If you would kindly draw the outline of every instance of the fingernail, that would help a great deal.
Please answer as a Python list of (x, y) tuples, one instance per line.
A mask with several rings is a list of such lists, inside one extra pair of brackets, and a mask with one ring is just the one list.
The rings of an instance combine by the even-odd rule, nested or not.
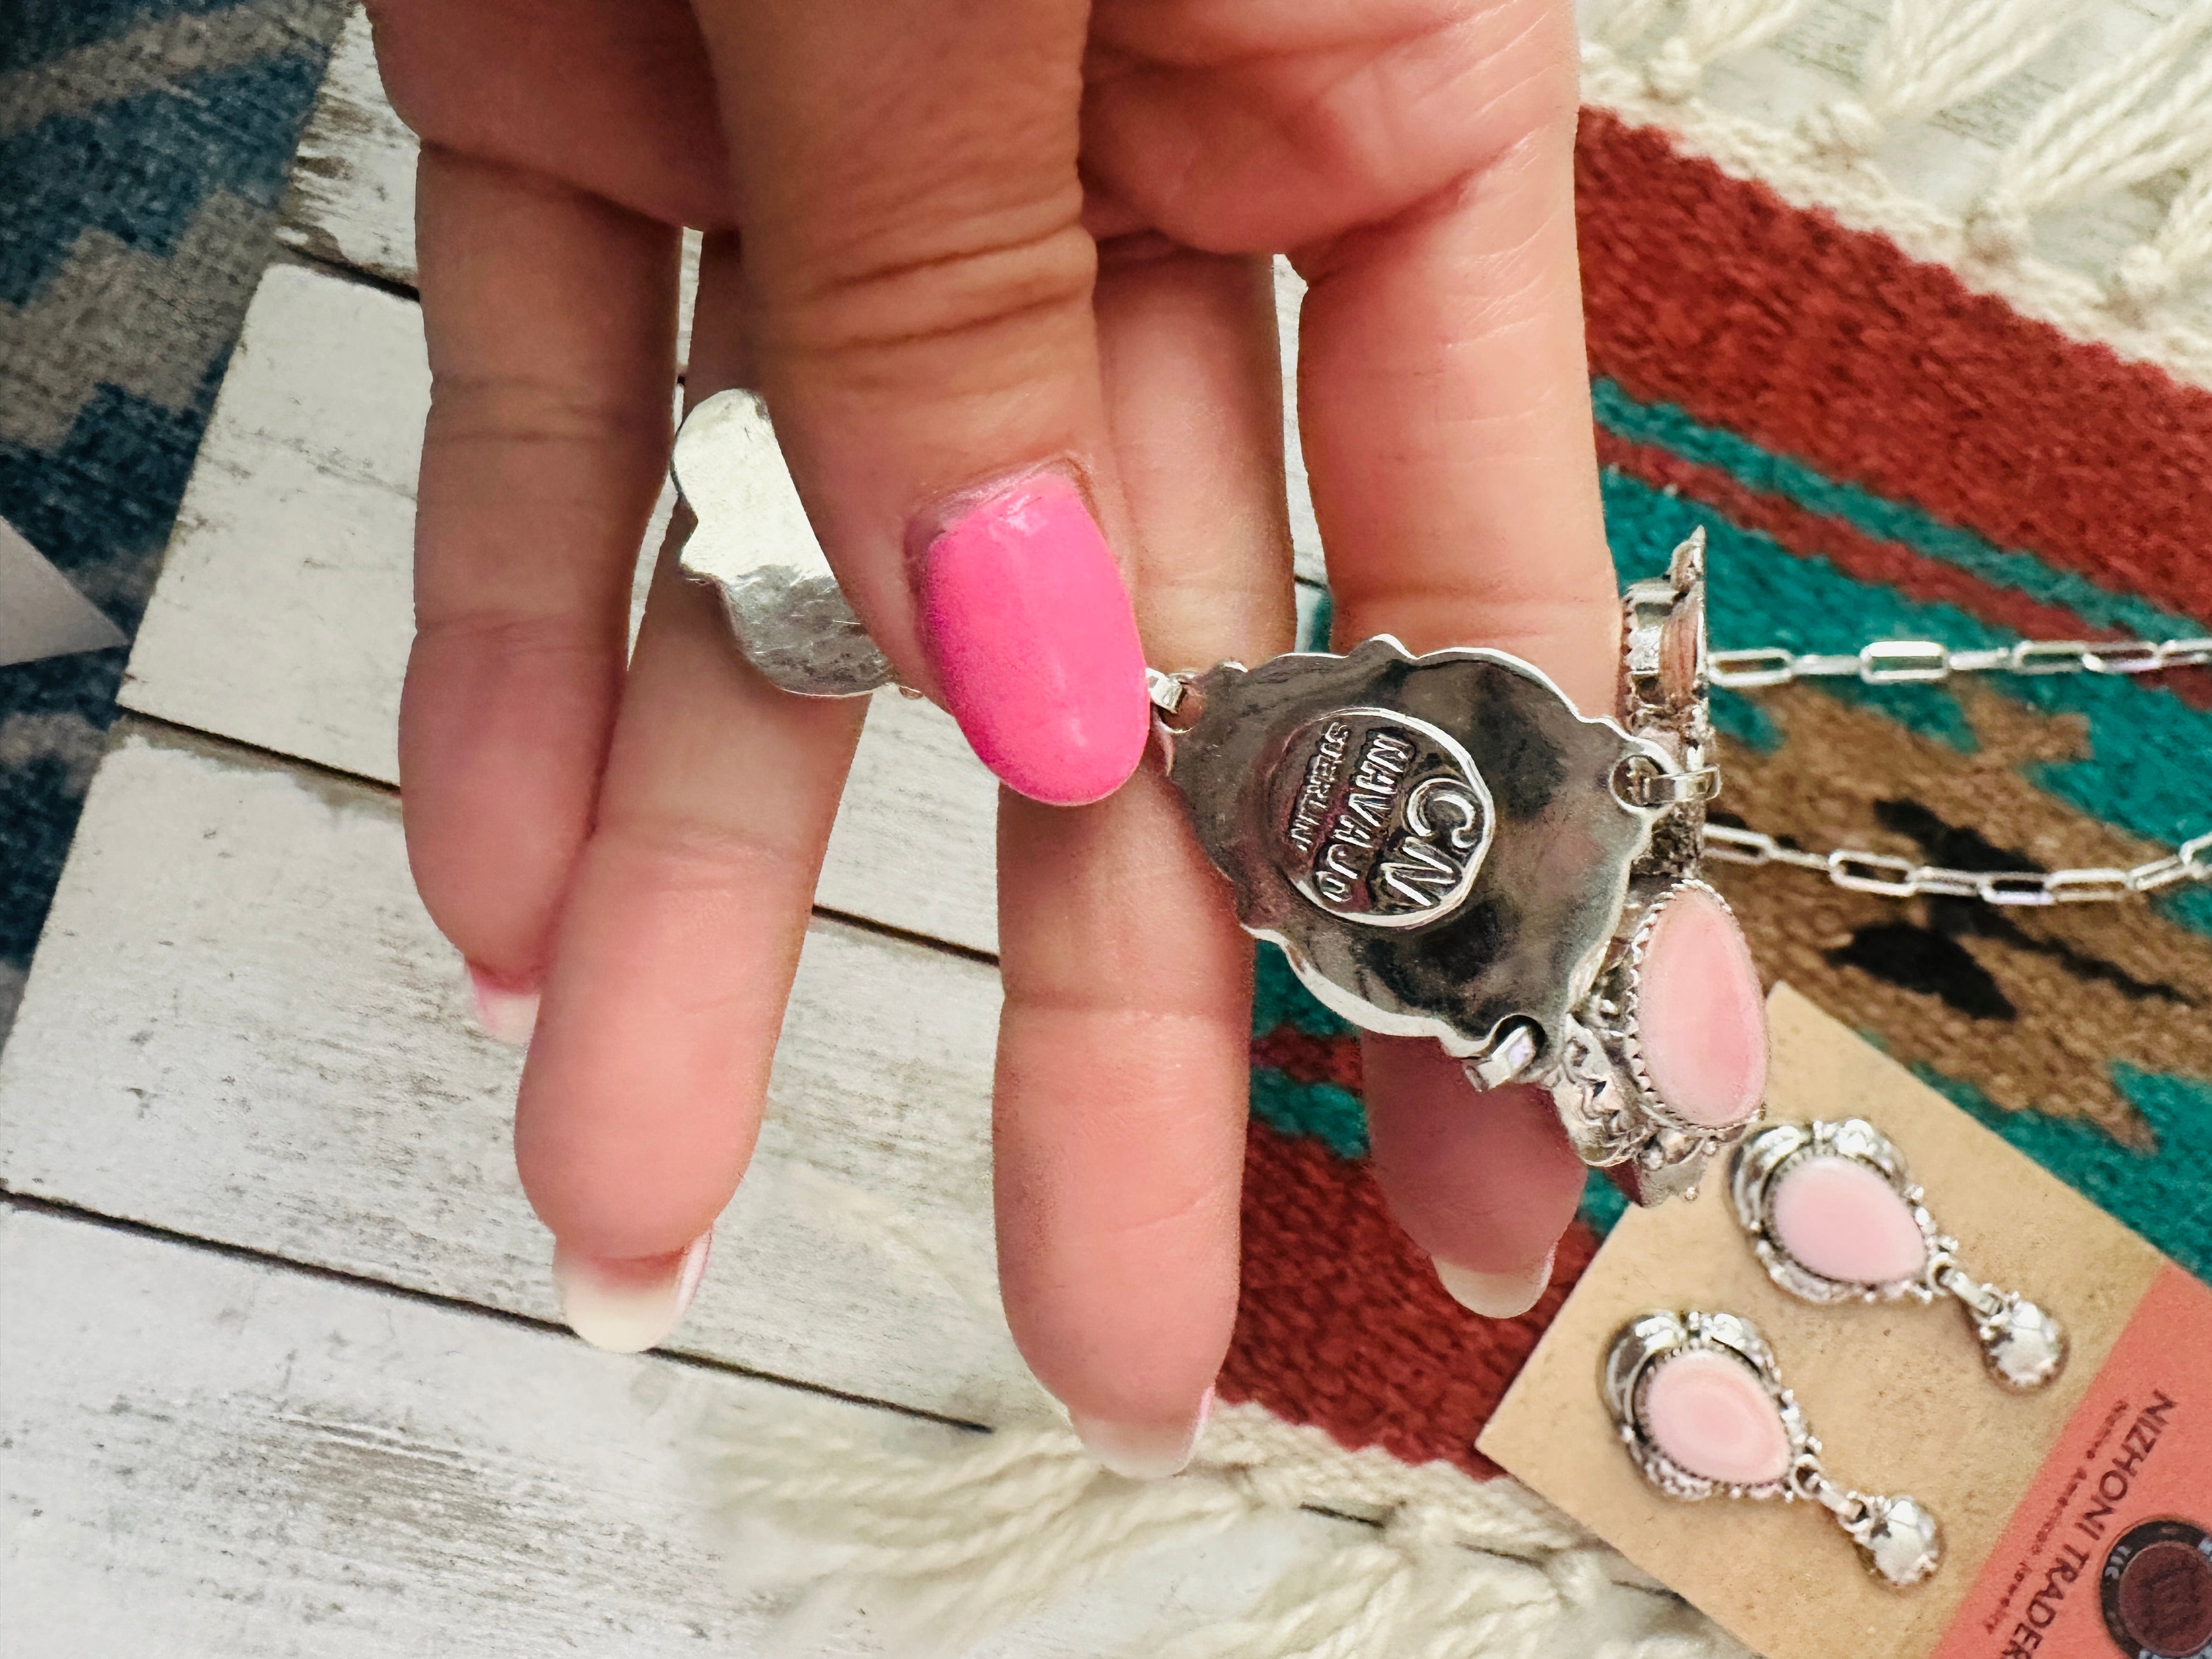
[(1172, 1476), (1188, 1466), (1212, 1409), (1215, 1391), (1209, 1386), (1189, 1421), (1159, 1424), (1126, 1424), (1070, 1412), (1071, 1424), (1079, 1439), (1093, 1459), (1109, 1472), (1130, 1480), (1150, 1480)]
[(1055, 474), (1036, 474), (966, 502), (931, 536), (919, 562), (921, 620), (927, 645), (950, 708), (980, 758), (1010, 787), (1040, 802), (1073, 805), (1103, 799), (1127, 780), (1140, 760), (1151, 731), (1143, 654), (1130, 602), (1111, 550), (1075, 487)]
[(1750, 1118), (1763, 1099), (1768, 1060), (1763, 1005), (1756, 968), (1732, 914), (1717, 894), (1692, 886), (1669, 898), (1654, 926), (1638, 995), (1638, 1025), (1643, 1055), (1652, 1085), (1667, 1106), (1689, 1122), (1712, 1128), (1729, 1128)]
[(468, 975), (474, 999), (477, 1023), (485, 1034), (498, 1042), (515, 1047), (526, 1047), (533, 1032), (540, 1002), (540, 994), (536, 990), (520, 990), (501, 986), (483, 970), (470, 963)]
[(1515, 1318), (1533, 1308), (1550, 1283), (1556, 1255), (1556, 1244), (1533, 1269), (1498, 1273), (1480, 1272), (1437, 1259), (1432, 1263), (1439, 1281), (1455, 1300), (1474, 1313), (1492, 1319)]
[(594, 1347), (614, 1352), (639, 1352), (659, 1345), (674, 1330), (687, 1310), (703, 1275), (713, 1237), (710, 1229), (680, 1253), (621, 1261), (586, 1257), (556, 1243), (553, 1263), (553, 1276), (563, 1319), (578, 1336)]

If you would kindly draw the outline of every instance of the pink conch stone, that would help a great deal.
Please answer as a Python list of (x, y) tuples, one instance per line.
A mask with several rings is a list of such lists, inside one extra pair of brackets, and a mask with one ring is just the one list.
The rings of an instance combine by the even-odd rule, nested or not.
[(1726, 908), (1711, 893), (1691, 889), (1669, 901), (1654, 927), (1639, 991), (1638, 1025), (1646, 1067), (1662, 1101), (1689, 1122), (1712, 1128), (1728, 1128), (1746, 1120), (1761, 1103), (1766, 1076), (1767, 1045), (1759, 979), (1747, 945)]
[(1826, 1156), (1807, 1159), (1787, 1170), (1771, 1195), (1771, 1218), (1776, 1237), (1790, 1255), (1814, 1273), (1833, 1280), (1870, 1285), (1911, 1277), (1920, 1272), (1926, 1261), (1925, 1240), (1904, 1200), (1881, 1175), (1863, 1164), (1841, 1157)]
[(1728, 1483), (1752, 1485), (1780, 1480), (1790, 1466), (1790, 1445), (1774, 1403), (1755, 1373), (1746, 1364), (1712, 1352), (1692, 1351), (1662, 1361), (1644, 1388), (1641, 1416), (1644, 1428), (1652, 1442), (1674, 1463), (1693, 1474)]

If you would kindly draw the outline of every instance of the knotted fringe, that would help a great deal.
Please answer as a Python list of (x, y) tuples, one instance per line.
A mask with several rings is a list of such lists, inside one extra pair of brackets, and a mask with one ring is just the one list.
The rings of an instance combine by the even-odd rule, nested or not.
[(2197, 0), (2132, 50), (2045, 104), (1997, 163), (1995, 179), (1967, 216), (1968, 234), (1978, 251), (1991, 258), (2014, 258), (2029, 244), (2033, 216), (2110, 195), (2168, 171), (2196, 167), (2212, 151), (2212, 2)]
[(2079, 17), (2083, 0), (1892, 0), (1885, 28), (1867, 52), (1858, 96), (1838, 99), (1809, 113), (1802, 125), (1805, 135), (1817, 148), (1846, 160), (1871, 154), (1896, 125), (1929, 118), (1983, 94), (2039, 57)]
[[(948, 1653), (1103, 1579), (1139, 1557), (1304, 1508), (1375, 1522), (1333, 1529), (1334, 1540), (1287, 1570), (1240, 1616), (1177, 1635), (1156, 1654), (1171, 1659), (1494, 1659), (1547, 1648), (1612, 1585), (1656, 1589), (1535, 1495), (1508, 1480), (1479, 1481), (1443, 1465), (1408, 1466), (1373, 1448), (1348, 1453), (1319, 1430), (1286, 1424), (1255, 1405), (1217, 1410), (1190, 1469), (1171, 1480), (1137, 1483), (1101, 1471), (1064, 1426), (1016, 1428), (960, 1441), (933, 1455), (893, 1445), (890, 1434), (803, 1419), (732, 1444), (719, 1469), (750, 1581), (805, 1590), (786, 1637), (820, 1637), (860, 1605), (878, 1632)], [(1742, 1650), (1671, 1597), (1655, 1593), (1632, 1597), (1632, 1614), (1589, 1650), (1607, 1659), (1717, 1659)]]
[[(1700, 93), (1708, 68), (1751, 53), (1804, 16), (1810, 0), (1604, 0), (1585, 15), (1583, 98), (1636, 125), (1665, 127), (1685, 149), (1768, 185), (1794, 205), (1827, 210), (1849, 227), (1887, 235), (1914, 258), (1950, 265), (1972, 285), (2076, 337), (2100, 341), (2201, 385), (2212, 385), (2212, 337), (2203, 290), (2212, 283), (2212, 0), (2190, 0), (2130, 48), (2113, 53), (2077, 28), (2092, 12), (2088, 0), (1890, 0), (1885, 21), (1848, 78), (1853, 84), (1786, 128), (1715, 107)], [(1990, 161), (1961, 213), (1895, 185), (1874, 157), (1884, 145), (1996, 88), (2039, 61), (2048, 73), (2062, 40), (2075, 46), (2063, 85)], [(2176, 191), (2157, 229), (2091, 271), (2066, 269), (2035, 257), (2038, 221), (2106, 203), (2170, 179)]]

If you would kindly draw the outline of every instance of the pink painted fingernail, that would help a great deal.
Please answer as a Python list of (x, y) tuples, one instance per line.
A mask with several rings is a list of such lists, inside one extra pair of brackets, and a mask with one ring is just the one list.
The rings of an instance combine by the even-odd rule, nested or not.
[(1111, 1473), (1135, 1480), (1159, 1480), (1177, 1474), (1188, 1464), (1214, 1402), (1214, 1389), (1207, 1388), (1190, 1420), (1160, 1424), (1125, 1424), (1070, 1412), (1071, 1424), (1079, 1439), (1095, 1461)]
[(705, 1271), (712, 1241), (711, 1228), (684, 1250), (669, 1255), (622, 1261), (592, 1258), (556, 1243), (552, 1272), (563, 1318), (575, 1334), (591, 1346), (613, 1352), (640, 1352), (659, 1345), (676, 1328), (691, 1302)]
[(504, 986), (474, 964), (469, 964), (468, 972), (479, 1028), (495, 1041), (515, 1047), (527, 1047), (532, 1035), (540, 1004), (540, 993), (535, 989), (524, 990)]
[(1761, 995), (1755, 965), (1730, 912), (1717, 895), (1695, 886), (1674, 894), (1655, 922), (1640, 990), (1638, 1020), (1644, 1057), (1653, 1085), (1666, 1105), (1693, 1124), (1723, 1129), (1743, 1122), (1759, 1107), (1767, 1070), (1767, 1046)]
[(1533, 1308), (1550, 1283), (1556, 1256), (1556, 1245), (1534, 1268), (1506, 1273), (1486, 1273), (1464, 1267), (1437, 1258), (1432, 1264), (1440, 1282), (1455, 1300), (1470, 1310), (1490, 1319), (1516, 1318)]
[(1143, 653), (1129, 599), (1111, 550), (1075, 487), (1057, 475), (1041, 472), (966, 502), (932, 535), (919, 560), (921, 619), (925, 640), (950, 708), (978, 756), (1010, 788), (1048, 804), (1076, 805), (1099, 799), (1121, 787), (1139, 763), (1151, 730)]

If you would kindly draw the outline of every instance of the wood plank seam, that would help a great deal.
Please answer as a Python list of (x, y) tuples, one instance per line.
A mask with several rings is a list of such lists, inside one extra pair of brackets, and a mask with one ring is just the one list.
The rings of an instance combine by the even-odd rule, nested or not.
[(342, 263), (328, 256), (281, 242), (274, 252), (269, 264), (295, 266), (373, 290), (417, 306), (422, 302), (419, 289), (414, 286), (360, 267)]
[[(515, 1181), (509, 1142), (519, 1056), (474, 1031), (457, 961), (412, 892), (392, 790), (265, 757), (222, 739), (132, 720), (119, 733), (97, 778), (19, 1025), (0, 1066), (0, 1173), (14, 1190), (549, 1319), (558, 1316), (543, 1267), (547, 1243)], [(832, 917), (811, 921), (769, 1089), (769, 1113), (753, 1166), (717, 1231), (744, 1271), (710, 1275), (679, 1344), (753, 1370), (969, 1421), (1010, 1421), (1036, 1395), (998, 1311), (991, 1261), (988, 1101), (998, 978), (987, 963)], [(848, 1218), (863, 1197), (878, 1224)]]
[[(482, 1302), (429, 1291), (204, 1236), (19, 1191), (0, 1182), (0, 1209), (33, 1213), (119, 1233), (172, 1247), (488, 1320), (515, 1328), (576, 1341), (566, 1324)], [(988, 1425), (918, 1407), (859, 1395), (808, 1380), (771, 1373), (715, 1357), (669, 1348), (649, 1350), (653, 1359), (699, 1371), (744, 1378), (807, 1395), (973, 1432), (990, 1432)]]
[[(268, 766), (307, 774), (363, 789), (398, 803), (402, 792), (384, 781), (293, 755), (222, 732), (133, 709), (110, 728), (107, 746), (109, 753), (133, 730), (168, 733), (234, 751)], [(818, 903), (810, 905), (810, 916), (842, 924), (878, 937), (992, 968), (998, 966), (998, 955), (851, 911)]]

